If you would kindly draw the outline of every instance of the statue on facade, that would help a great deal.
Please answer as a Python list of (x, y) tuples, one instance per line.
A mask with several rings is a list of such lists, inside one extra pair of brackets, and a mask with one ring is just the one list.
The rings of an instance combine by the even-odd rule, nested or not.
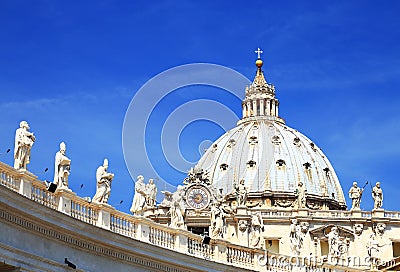
[(30, 152), (34, 142), (35, 142), (35, 137), (33, 133), (29, 131), (30, 127), (26, 121), (20, 121), (20, 128), (17, 129), (15, 135), (14, 159), (14, 168), (18, 170), (22, 169), (25, 170), (27, 169), (27, 165), (30, 161)]
[(303, 237), (301, 229), (301, 227), (298, 223), (297, 219), (292, 219), (291, 221), (289, 238), (290, 242), (290, 246), (293, 253), (297, 255), (300, 255), (300, 252), (303, 246)]
[(56, 184), (58, 189), (68, 189), (68, 178), (70, 174), (70, 166), (71, 160), (65, 155), (66, 151), (66, 146), (64, 142), (60, 142), (60, 150), (56, 153), (55, 158), (55, 164), (54, 179), (53, 183)]
[(138, 175), (136, 183), (135, 181), (135, 192), (130, 210), (132, 213), (137, 215), (141, 213), (143, 210), (144, 206), (146, 202), (146, 195), (147, 197), (146, 190), (146, 186), (144, 182), (144, 178), (142, 175)]
[(218, 203), (214, 203), (211, 205), (210, 218), (211, 224), (210, 229), (211, 237), (216, 238), (222, 238), (223, 236), (223, 232), (224, 222), (226, 214), (225, 213), (219, 205)]
[(156, 206), (156, 202), (157, 188), (155, 184), (153, 179), (149, 179), (149, 183), (147, 184), (145, 189), (146, 193), (146, 204), (147, 206), (152, 208)]
[(96, 193), (92, 200), (92, 202), (97, 203), (103, 203), (107, 204), (110, 195), (111, 189), (111, 183), (114, 177), (114, 174), (108, 172), (108, 160), (104, 158), (104, 162), (102, 166), (99, 166), (96, 172), (96, 176), (97, 184)]
[(339, 236), (339, 230), (337, 226), (333, 226), (330, 231), (326, 236), (328, 239), (329, 251), (329, 255), (333, 257), (338, 257), (342, 256), (343, 253), (347, 252), (349, 244), (349, 241)]
[(185, 211), (185, 205), (183, 200), (184, 188), (183, 186), (179, 185), (176, 192), (173, 193), (171, 198), (171, 202), (170, 206), (169, 213), (171, 217), (170, 227), (177, 228), (184, 228), (184, 219), (183, 215)]
[(305, 187), (301, 181), (298, 184), (298, 188), (296, 190), (297, 201), (298, 207), (299, 209), (307, 207), (306, 206), (306, 191)]
[(247, 199), (247, 194), (248, 196), (247, 189), (245, 186), (245, 180), (243, 179), (241, 180), (240, 180), (239, 184), (234, 183), (234, 194), (236, 197), (238, 207), (242, 207), (245, 206)]
[(263, 245), (262, 241), (261, 240), (261, 233), (264, 229), (264, 227), (261, 212), (257, 212), (253, 214), (252, 213), (251, 224), (250, 243), (251, 246), (254, 247), (262, 247)]
[(350, 188), (349, 193), (349, 197), (352, 201), (352, 205), (351, 209), (360, 209), (360, 205), (362, 194), (364, 189), (359, 187), (358, 188), (357, 182), (353, 182), (353, 186)]
[(374, 209), (380, 209), (382, 207), (383, 201), (383, 193), (380, 184), (380, 182), (376, 182), (376, 184), (373, 188), (372, 191), (372, 195), (374, 202)]

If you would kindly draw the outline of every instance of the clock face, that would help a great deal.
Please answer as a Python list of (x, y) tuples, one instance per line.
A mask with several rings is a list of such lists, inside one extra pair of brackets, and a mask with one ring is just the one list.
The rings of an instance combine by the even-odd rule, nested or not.
[(187, 203), (191, 208), (198, 209), (203, 209), (207, 207), (209, 205), (210, 201), (210, 195), (209, 190), (202, 186), (192, 186), (187, 190), (186, 197)]

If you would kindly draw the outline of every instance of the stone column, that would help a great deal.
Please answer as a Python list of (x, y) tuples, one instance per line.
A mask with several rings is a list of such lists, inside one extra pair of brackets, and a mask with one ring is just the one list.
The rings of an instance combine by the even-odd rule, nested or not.
[(271, 108), (270, 104), (270, 100), (268, 98), (267, 102), (266, 111), (266, 115), (269, 115), (267, 116), (271, 115), (271, 113), (270, 106)]
[(272, 104), (271, 109), (271, 114), (272, 116), (276, 116), (275, 109), (276, 109), (275, 106), (275, 100), (272, 100), (271, 103), (272, 103), (271, 106)]
[(257, 105), (257, 101), (255, 98), (253, 101), (253, 115), (256, 116), (258, 115)]
[(263, 116), (264, 116), (264, 99), (261, 99), (260, 102), (260, 115)]
[(251, 116), (251, 105), (250, 101), (247, 101), (247, 117)]
[(242, 103), (242, 116), (243, 118), (247, 117), (246, 114), (246, 104), (244, 103)]
[(276, 101), (276, 108), (275, 112), (277, 117), (279, 116), (279, 101)]

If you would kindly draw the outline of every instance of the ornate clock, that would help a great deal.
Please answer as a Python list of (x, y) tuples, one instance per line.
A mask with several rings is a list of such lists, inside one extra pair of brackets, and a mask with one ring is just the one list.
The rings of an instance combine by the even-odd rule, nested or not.
[(211, 199), (211, 195), (208, 189), (205, 187), (201, 185), (196, 185), (189, 187), (186, 192), (186, 201), (187, 203), (190, 207), (198, 210), (206, 208), (210, 203)]

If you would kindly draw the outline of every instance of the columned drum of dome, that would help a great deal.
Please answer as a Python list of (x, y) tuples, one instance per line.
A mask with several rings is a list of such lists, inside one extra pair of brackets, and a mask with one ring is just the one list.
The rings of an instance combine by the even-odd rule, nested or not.
[(243, 117), (238, 122), (236, 127), (227, 132), (214, 142), (202, 157), (196, 166), (197, 169), (203, 169), (207, 171), (215, 189), (222, 189), (227, 194), (234, 190), (234, 184), (243, 179), (248, 190), (250, 199), (262, 201), (266, 207), (294, 207), (298, 195), (301, 190), (306, 190), (307, 200), (305, 204), (310, 209), (345, 209), (346, 205), (344, 195), (339, 181), (331, 164), (320, 148), (308, 138), (296, 130), (285, 125), (285, 121), (279, 115), (279, 102), (275, 95), (275, 87), (266, 81), (262, 70), (263, 62), (259, 57), (256, 62), (257, 70), (253, 83), (245, 88), (245, 97), (242, 103)]

